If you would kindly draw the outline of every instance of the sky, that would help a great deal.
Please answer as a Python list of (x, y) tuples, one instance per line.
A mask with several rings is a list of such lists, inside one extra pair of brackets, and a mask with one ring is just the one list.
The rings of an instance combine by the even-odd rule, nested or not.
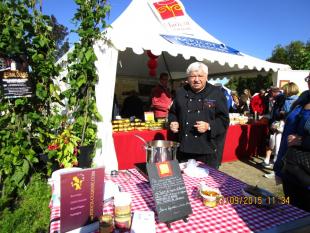
[[(181, 0), (187, 13), (192, 19), (213, 36), (227, 45), (244, 53), (264, 60), (270, 57), (276, 45), (287, 46), (291, 41), (299, 40), (305, 43), (310, 40), (310, 17), (309, 13), (310, 5), (310, 0), (211, 0)], [(71, 21), (74, 15), (76, 7), (74, 0), (43, 0), (43, 13), (49, 15), (53, 14), (57, 19), (59, 23), (64, 25), (70, 29), (75, 28)], [(111, 8), (110, 16), (105, 20), (111, 24), (126, 8), (130, 4), (131, 0), (110, 0)], [(71, 43), (75, 42), (77, 39), (76, 35), (72, 34), (68, 37)]]

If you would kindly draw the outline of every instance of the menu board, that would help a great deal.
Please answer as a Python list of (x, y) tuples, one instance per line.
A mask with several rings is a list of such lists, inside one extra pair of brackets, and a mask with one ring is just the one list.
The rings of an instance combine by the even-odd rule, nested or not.
[(28, 74), (27, 72), (13, 71), (4, 71), (1, 76), (0, 81), (3, 93), (5, 98), (12, 98), (27, 97), (31, 97), (32, 93), (32, 89), (31, 84), (28, 78)]
[(177, 220), (186, 218), (192, 211), (188, 197), (184, 182), (179, 166), (178, 162), (175, 160), (156, 163), (147, 163), (147, 168), (149, 180), (152, 189), (153, 195), (155, 202), (159, 221), (162, 222), (169, 223)]
[(61, 202), (60, 232), (66, 232), (89, 224), (97, 220), (102, 214), (103, 204), (104, 172), (104, 168), (97, 168), (93, 169), (86, 169), (80, 170), (73, 172), (61, 174), (60, 183), (61, 181), (61, 194), (60, 198)]

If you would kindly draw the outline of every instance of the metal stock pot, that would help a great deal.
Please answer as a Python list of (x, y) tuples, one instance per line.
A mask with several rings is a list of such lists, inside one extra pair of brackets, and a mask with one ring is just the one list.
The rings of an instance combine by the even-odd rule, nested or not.
[(180, 143), (172, 141), (162, 140), (155, 140), (148, 142), (145, 139), (138, 135), (133, 135), (138, 138), (142, 141), (144, 142), (144, 148), (146, 151), (146, 162), (149, 163), (154, 163), (167, 161), (172, 160), (176, 160), (177, 147), (178, 148), (180, 144)]
[(162, 140), (155, 140), (153, 141), (147, 142), (144, 147), (146, 151), (146, 162), (149, 163), (154, 163), (167, 161), (172, 160), (176, 160), (176, 156), (177, 150), (180, 144), (178, 142)]

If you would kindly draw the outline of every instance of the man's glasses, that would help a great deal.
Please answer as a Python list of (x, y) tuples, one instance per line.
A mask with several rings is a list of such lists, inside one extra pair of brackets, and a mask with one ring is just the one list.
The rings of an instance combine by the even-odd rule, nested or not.
[(310, 76), (309, 76), (305, 78), (305, 81), (308, 82), (310, 81)]

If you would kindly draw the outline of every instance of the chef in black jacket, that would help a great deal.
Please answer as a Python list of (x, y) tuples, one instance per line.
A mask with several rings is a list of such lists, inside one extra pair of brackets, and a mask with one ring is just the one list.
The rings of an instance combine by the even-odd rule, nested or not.
[(195, 159), (203, 162), (212, 167), (218, 168), (217, 149), (217, 140), (220, 135), (225, 135), (226, 132), (229, 125), (229, 115), (225, 96), (219, 88), (208, 83), (208, 68), (204, 63), (198, 62), (194, 62), (187, 68), (187, 84), (183, 87), (177, 90), (175, 98), (169, 112), (168, 118), (170, 130), (174, 133), (178, 134), (180, 145), (178, 156), (178, 161), (186, 161), (189, 159)]

